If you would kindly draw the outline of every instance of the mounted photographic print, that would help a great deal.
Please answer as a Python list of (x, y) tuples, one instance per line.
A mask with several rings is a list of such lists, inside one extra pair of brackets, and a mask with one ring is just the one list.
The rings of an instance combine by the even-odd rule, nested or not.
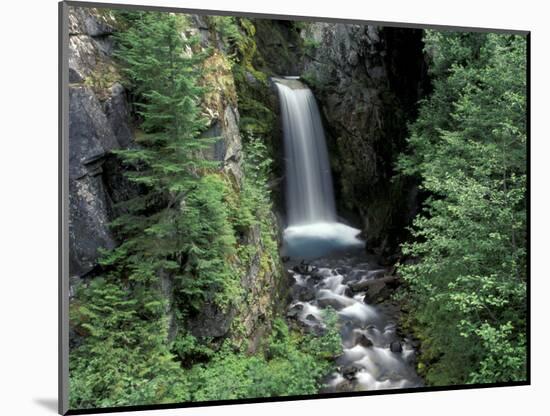
[(69, 414), (351, 396), (529, 384), (529, 124), (529, 32), (297, 17), (62, 1), (60, 5), (60, 265), (60, 413)]

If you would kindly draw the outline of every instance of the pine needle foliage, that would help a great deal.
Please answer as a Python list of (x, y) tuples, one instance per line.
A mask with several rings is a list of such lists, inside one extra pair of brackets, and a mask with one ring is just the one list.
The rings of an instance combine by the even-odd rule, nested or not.
[(70, 408), (77, 409), (184, 401), (189, 399), (188, 382), (178, 363), (174, 360), (166, 342), (168, 327), (166, 320), (160, 318), (158, 313), (164, 302), (159, 295), (155, 299), (150, 291), (147, 297), (148, 304), (141, 304), (145, 300), (135, 295), (136, 289), (132, 290), (109, 275), (105, 278), (94, 278), (88, 286), (82, 286), (77, 294), (78, 304), (71, 307), (71, 320), (84, 338), (81, 345), (70, 352)]
[(229, 272), (225, 261), (232, 251), (234, 243), (227, 225), (222, 200), (224, 191), (208, 172), (216, 171), (217, 163), (203, 158), (203, 151), (218, 138), (208, 139), (199, 136), (206, 126), (201, 114), (200, 103), (205, 89), (199, 86), (201, 63), (206, 56), (196, 48), (197, 39), (185, 35), (186, 21), (184, 15), (150, 12), (133, 12), (122, 17), (129, 27), (117, 35), (118, 45), (116, 56), (122, 62), (128, 85), (136, 98), (134, 102), (141, 120), (140, 128), (143, 133), (134, 148), (118, 151), (117, 154), (129, 168), (128, 178), (142, 187), (139, 196), (124, 203), (126, 213), (117, 218), (112, 225), (123, 243), (103, 259), (103, 265), (117, 268), (120, 274), (134, 281), (154, 282), (160, 272), (169, 273), (185, 303), (197, 309), (211, 291), (221, 287)]

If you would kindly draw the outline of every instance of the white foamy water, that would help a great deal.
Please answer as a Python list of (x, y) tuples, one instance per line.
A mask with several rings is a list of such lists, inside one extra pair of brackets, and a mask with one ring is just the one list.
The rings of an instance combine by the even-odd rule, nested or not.
[(288, 220), (290, 224), (306, 224), (323, 221), (331, 222), (336, 221), (336, 212), (334, 200), (332, 180), (323, 127), (315, 99), (310, 89), (295, 80), (290, 85), (299, 86), (303, 88), (291, 88), (281, 82), (276, 83), (279, 92), (285, 149), (286, 169), (286, 195)]
[[(295, 292), (295, 301), (289, 306), (301, 305), (299, 314), (291, 313), (309, 331), (319, 335), (326, 328), (323, 318), (324, 309), (332, 307), (339, 317), (338, 328), (341, 337), (342, 354), (335, 359), (335, 371), (326, 377), (323, 392), (391, 389), (422, 386), (422, 382), (415, 371), (415, 351), (407, 338), (402, 339), (398, 332), (395, 316), (391, 314), (391, 308), (366, 302), (368, 292), (362, 291), (354, 293), (349, 285), (364, 278), (369, 271), (375, 271), (376, 276), (384, 275), (385, 269), (381, 269), (374, 260), (371, 270), (366, 262), (346, 262), (345, 258), (365, 258), (357, 253), (351, 257), (345, 254), (316, 260), (307, 266), (303, 264), (290, 270), (294, 275), (296, 284), (307, 290), (301, 289)], [(299, 297), (306, 293), (307, 302)]]
[(355, 345), (354, 347), (343, 350), (343, 354), (339, 360), (343, 363), (352, 363), (360, 360), (364, 358), (367, 354), (367, 348), (360, 345)]
[(331, 304), (335, 309), (348, 307), (354, 304), (355, 302), (354, 300), (348, 297), (343, 295), (337, 294), (329, 290), (323, 289), (318, 291), (317, 299), (321, 302), (327, 300), (333, 301), (326, 304)]
[(320, 222), (311, 224), (295, 225), (291, 225), (284, 230), (283, 237), (285, 245), (283, 250), (283, 254), (293, 257), (308, 258), (316, 258), (330, 253), (355, 247), (358, 248), (364, 246), (364, 242), (356, 236), (361, 232), (357, 229), (338, 222), (330, 223), (326, 222)]
[(331, 252), (351, 247), (364, 245), (364, 242), (357, 238), (360, 230), (338, 222), (335, 205), (331, 172), (324, 132), (318, 107), (311, 90), (293, 77), (290, 81), (279, 79), (276, 83), (280, 100), (285, 152), (286, 211), (289, 226), (285, 229), (283, 237), (285, 243), (283, 254), (291, 257), (312, 258), (323, 256)]
[(300, 321), (307, 323), (307, 319), (308, 315), (310, 315), (314, 317), (317, 321), (321, 322), (323, 318), (322, 319), (322, 314), (320, 308), (307, 302), (298, 302), (291, 306), (300, 305), (302, 305), (303, 309), (299, 312), (298, 316)]
[[(360, 230), (339, 222), (336, 212), (330, 165), (321, 118), (313, 93), (295, 77), (275, 80), (279, 94), (284, 137), (287, 226), (283, 233), (283, 255), (289, 257), (294, 264), (293, 269), (288, 272), (294, 276), (293, 302), (289, 307), (289, 317), (294, 319), (308, 331), (319, 336), (327, 329), (323, 319), (325, 308), (334, 308), (339, 316), (338, 329), (342, 340), (343, 354), (335, 359), (335, 372), (326, 379), (327, 391), (350, 391), (395, 388), (422, 385), (414, 371), (414, 351), (400, 341), (394, 323), (390, 321), (384, 310), (364, 302), (369, 299), (364, 290), (356, 293), (361, 288), (349, 283), (379, 278), (387, 272), (361, 250), (366, 244), (358, 237)], [(350, 264), (347, 255), (360, 253), (360, 258)], [(304, 259), (313, 260), (312, 264), (305, 263)]]
[(340, 316), (349, 319), (357, 321), (363, 325), (365, 325), (368, 323), (375, 323), (378, 321), (379, 315), (375, 308), (369, 305), (356, 301), (353, 304), (341, 310), (339, 313)]
[(331, 275), (323, 280), (322, 287), (326, 290), (338, 295), (343, 295), (347, 287), (347, 285), (342, 284), (343, 279), (343, 275)]
[(380, 390), (402, 388), (409, 387), (413, 385), (413, 384), (404, 379), (400, 380), (395, 380), (387, 379), (383, 381), (377, 381), (373, 376), (373, 375), (366, 371), (361, 371), (357, 373), (358, 385), (364, 390)]

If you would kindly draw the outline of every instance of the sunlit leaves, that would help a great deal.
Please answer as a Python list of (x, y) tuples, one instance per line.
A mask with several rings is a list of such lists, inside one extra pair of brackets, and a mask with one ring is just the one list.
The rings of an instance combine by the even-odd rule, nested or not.
[(431, 364), (423, 367), (429, 383), (437, 384), (518, 380), (525, 378), (525, 332), (526, 226), (525, 198), (526, 164), (525, 85), (525, 39), (519, 36), (427, 31), (426, 48), (431, 57), (430, 71), (433, 77), (434, 90), (430, 98), (421, 104), (419, 117), (412, 126), (408, 153), (400, 157), (399, 166), (402, 173), (420, 175), (422, 188), (432, 196), (425, 201), (423, 213), (415, 219), (412, 229), (413, 240), (403, 245), (403, 254), (417, 258), (417, 263), (399, 267), (406, 281), (417, 320), (417, 332), (427, 345), (422, 357)]

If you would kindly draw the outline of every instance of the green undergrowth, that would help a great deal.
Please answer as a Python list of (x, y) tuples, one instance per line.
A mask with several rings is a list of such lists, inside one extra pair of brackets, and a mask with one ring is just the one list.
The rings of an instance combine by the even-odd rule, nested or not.
[[(253, 63), (255, 53), (254, 26), (249, 19), (215, 18), (210, 23), (223, 44), (223, 51), (213, 48), (201, 50), (198, 37), (189, 35), (189, 19), (183, 15), (153, 12), (117, 11), (112, 14), (117, 21), (115, 56), (135, 114), (136, 146), (114, 152), (127, 178), (140, 191), (116, 205), (117, 216), (111, 224), (112, 231), (120, 243), (115, 249), (103, 251), (98, 268), (76, 288), (70, 305), (71, 347), (69, 360), (70, 382), (70, 408), (78, 409), (317, 393), (321, 379), (333, 365), (333, 357), (341, 352), (334, 313), (327, 316), (328, 331), (318, 339), (291, 329), (276, 315), (280, 307), (266, 305), (262, 333), (254, 349), (249, 344), (250, 328), (245, 328), (244, 315), (259, 303), (277, 301), (283, 280), (269, 181), (272, 175), (271, 128), (275, 118), (269, 107), (267, 75), (255, 69)], [(219, 106), (219, 100), (204, 81), (213, 78), (212, 66), (225, 69), (228, 60), (237, 86), (237, 97), (226, 95), (233, 105), (238, 100), (243, 140), (243, 177), (240, 184), (219, 163), (205, 157), (218, 138), (202, 137), (208, 123), (204, 117), (204, 106)], [(206, 304), (234, 318), (229, 332), (222, 337), (194, 337), (188, 321), (203, 310)], [(243, 286), (243, 279), (257, 262), (258, 267), (253, 288)], [(255, 79), (253, 88), (246, 80), (247, 73)], [(227, 87), (229, 80), (225, 78), (218, 83)]]
[[(191, 335), (180, 335), (172, 343), (164, 343), (159, 334), (166, 335), (166, 325), (155, 323), (136, 315), (126, 291), (100, 280), (96, 279), (87, 291), (87, 295), (97, 297), (87, 308), (79, 308), (80, 319), (86, 319), (89, 335), (95, 342), (87, 342), (73, 352), (71, 357), (70, 404), (72, 409), (83, 408), (219, 400), (311, 394), (316, 394), (322, 386), (321, 380), (334, 367), (334, 358), (341, 353), (340, 337), (336, 325), (336, 313), (327, 314), (328, 330), (321, 336), (306, 335), (290, 329), (282, 319), (274, 319), (271, 333), (267, 335), (258, 352), (250, 356), (227, 339), (217, 351), (208, 347)], [(119, 316), (113, 320), (111, 308), (116, 308)]]
[(207, 365), (199, 364), (191, 369), (188, 378), (193, 385), (200, 386), (192, 395), (192, 400), (203, 401), (310, 394), (316, 394), (321, 386), (321, 380), (333, 366), (333, 358), (341, 352), (340, 340), (336, 327), (336, 318), (329, 322), (329, 330), (322, 337), (315, 337), (290, 330), (284, 320), (276, 319), (273, 323), (273, 330), (264, 346), (261, 354), (247, 355), (241, 352), (234, 353), (230, 345), (225, 344)]

